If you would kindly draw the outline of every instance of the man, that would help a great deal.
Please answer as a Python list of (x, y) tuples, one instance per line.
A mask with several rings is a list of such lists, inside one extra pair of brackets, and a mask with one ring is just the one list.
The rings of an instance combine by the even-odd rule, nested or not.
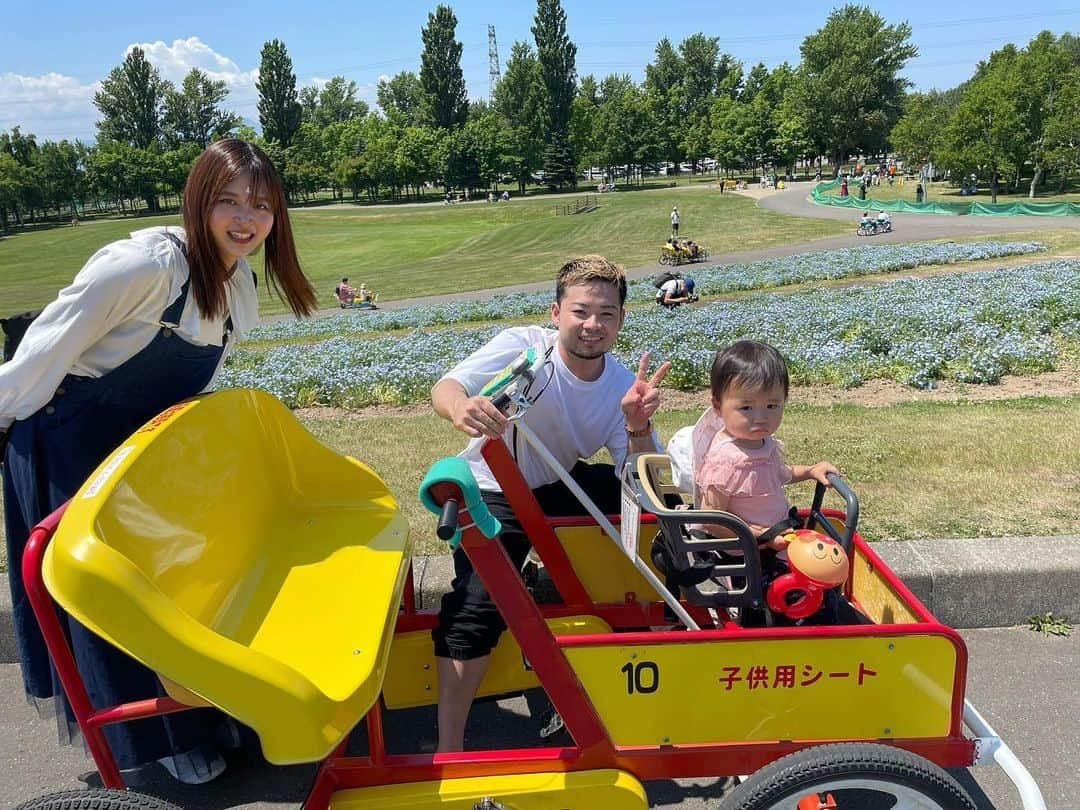
[(698, 300), (694, 293), (695, 283), (693, 278), (688, 277), (684, 279), (671, 279), (663, 283), (656, 293), (656, 302), (668, 309), (672, 309), (681, 304), (688, 303)]
[[(605, 513), (619, 512), (620, 471), (627, 454), (657, 449), (651, 418), (659, 405), (659, 384), (671, 365), (666, 362), (647, 379), (648, 353), (643, 356), (636, 377), (610, 354), (625, 317), (626, 280), (621, 269), (600, 256), (585, 256), (563, 265), (556, 279), (556, 297), (549, 316), (557, 332), (534, 325), (508, 328), (440, 379), (431, 392), (435, 411), (472, 439), (461, 455), (469, 462), (490, 512), (502, 523), (501, 540), (515, 566), (520, 569), (531, 545), (479, 451), (487, 438), (501, 438), (508, 444), (524, 477), (547, 515), (586, 514), (557, 476), (486, 396), (475, 393), (524, 349), (539, 345), (549, 359), (533, 384), (536, 400), (523, 419)], [(462, 751), (467, 714), (499, 636), (506, 626), (462, 549), (454, 551), (455, 576), (451, 591), (442, 598), (438, 625), (433, 631), (439, 678), (438, 752)], [(581, 462), (604, 447), (610, 452), (615, 467)]]
[(676, 238), (678, 237), (680, 218), (677, 206), (673, 206), (670, 218), (672, 230), (672, 236)]

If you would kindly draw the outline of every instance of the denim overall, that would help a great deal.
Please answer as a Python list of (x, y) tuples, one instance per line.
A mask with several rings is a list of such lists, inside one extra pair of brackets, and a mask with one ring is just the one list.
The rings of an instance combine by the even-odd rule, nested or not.
[[(187, 301), (189, 282), (185, 282), (178, 299), (163, 312), (160, 330), (147, 346), (121, 365), (98, 378), (66, 375), (48, 404), (11, 427), (4, 459), (3, 472), (8, 571), (11, 588), (16, 639), (27, 693), (31, 698), (63, 697), (20, 577), (22, 555), (31, 527), (72, 497), (102, 460), (141, 425), (166, 408), (203, 390), (211, 381), (231, 331), (231, 320), (227, 320), (222, 346), (195, 346), (174, 332)], [(165, 694), (151, 671), (64, 615), (66, 629), (91, 701), (96, 708)], [(210, 739), (222, 716), (214, 710), (194, 710), (171, 716), (150, 718), (105, 727), (105, 733), (121, 770), (172, 754), (186, 752)]]

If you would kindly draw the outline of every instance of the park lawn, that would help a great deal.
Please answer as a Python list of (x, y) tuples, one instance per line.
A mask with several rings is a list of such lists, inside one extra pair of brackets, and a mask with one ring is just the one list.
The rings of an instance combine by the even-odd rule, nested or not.
[[(877, 408), (858, 406), (800, 406), (796, 388), (780, 434), (792, 462), (810, 463), (826, 458), (839, 466), (859, 496), (862, 506), (861, 533), (870, 540), (1017, 535), (1051, 535), (1075, 532), (1075, 504), (1080, 501), (1080, 398), (1028, 398), (982, 402), (907, 403)], [(464, 437), (430, 413), (335, 414), (327, 411), (300, 412), (302, 421), (320, 439), (341, 452), (361, 458), (385, 478), (411, 524), (416, 554), (440, 553), (445, 550), (432, 536), (433, 517), (422, 510), (415, 493), (429, 464), (443, 455), (457, 453), (464, 445)], [(678, 428), (695, 422), (701, 410), (662, 410), (655, 419), (663, 442)], [(807, 503), (811, 486), (802, 483), (790, 491), (793, 503)]]
[[(869, 540), (1018, 535), (1033, 536), (1075, 533), (1076, 505), (1080, 500), (1080, 397), (1034, 397), (978, 402), (910, 402), (883, 407), (799, 405), (799, 389), (795, 389), (779, 437), (784, 441), (789, 459), (800, 464), (829, 459), (839, 467), (861, 500), (861, 534)], [(422, 509), (415, 494), (428, 465), (441, 456), (458, 453), (464, 445), (464, 437), (426, 409), (356, 412), (315, 409), (298, 413), (303, 424), (318, 438), (338, 451), (362, 460), (384, 477), (410, 523), (416, 554), (434, 554), (446, 550), (432, 535), (433, 518)], [(661, 410), (655, 418), (661, 439), (666, 442), (675, 430), (696, 421), (701, 409)], [(808, 501), (811, 485), (803, 483), (791, 489), (792, 502), (801, 505)]]
[[(673, 204), (680, 207), (683, 234), (707, 246), (712, 254), (807, 240), (845, 232), (848, 226), (834, 221), (794, 218), (759, 209), (751, 199), (700, 186), (598, 195), (600, 209), (575, 216), (555, 216), (555, 206), (569, 202), (573, 197), (517, 200), (493, 205), (484, 202), (450, 206), (432, 205), (378, 207), (340, 206), (290, 210), (301, 262), (315, 287), (322, 307), (333, 306), (333, 286), (345, 275), (354, 285), (363, 281), (378, 291), (383, 300), (477, 289), (551, 279), (561, 262), (586, 253), (600, 253), (628, 267), (654, 262), (668, 231), (668, 215)], [(180, 222), (176, 215), (110, 220), (21, 234), (0, 240), (0, 298), (5, 313), (42, 305), (52, 299), (96, 249), (139, 228)], [(286, 311), (283, 304), (263, 290), (260, 307), (264, 315)], [(262, 262), (256, 257), (252, 265), (259, 271)]]

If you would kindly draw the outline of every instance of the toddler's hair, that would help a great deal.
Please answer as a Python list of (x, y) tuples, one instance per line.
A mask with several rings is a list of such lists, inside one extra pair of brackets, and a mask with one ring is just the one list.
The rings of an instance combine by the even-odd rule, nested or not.
[(758, 341), (742, 340), (718, 351), (714, 358), (710, 373), (711, 393), (715, 402), (720, 402), (725, 391), (735, 382), (747, 388), (758, 390), (782, 385), (785, 401), (789, 391), (789, 377), (786, 363), (778, 351), (771, 345)]

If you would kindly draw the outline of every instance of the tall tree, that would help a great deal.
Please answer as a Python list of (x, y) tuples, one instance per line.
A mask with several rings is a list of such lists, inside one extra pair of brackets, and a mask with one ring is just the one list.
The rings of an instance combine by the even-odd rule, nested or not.
[(911, 28), (906, 22), (887, 26), (883, 17), (866, 6), (846, 5), (831, 12), (824, 26), (805, 38), (800, 48), (803, 59), (794, 89), (797, 106), (807, 111), (808, 135), (823, 153), (832, 155), (838, 170), (842, 159), (854, 152), (875, 153), (883, 149), (886, 136), (900, 116), (905, 91), (910, 83), (899, 75), (907, 61), (917, 55), (918, 48), (909, 42)]
[(1020, 54), (1018, 65), (1021, 93), (1017, 98), (1020, 113), (1029, 136), (1029, 152), (1016, 168), (1015, 182), (1019, 183), (1021, 169), (1026, 161), (1033, 165), (1033, 174), (1029, 189), (1029, 196), (1033, 199), (1046, 171), (1050, 146), (1047, 137), (1047, 124), (1054, 115), (1057, 98), (1069, 81), (1071, 73), (1076, 63), (1073, 56), (1051, 32), (1043, 31), (1034, 38)]
[(43, 143), (35, 159), (35, 165), (45, 198), (47, 204), (56, 208), (59, 214), (63, 206), (69, 207), (69, 216), (75, 216), (77, 209), (76, 201), (83, 196), (85, 177), (83, 165), (86, 154), (86, 148), (79, 142), (72, 143), (66, 140), (62, 140), (58, 143), (47, 141)]
[(534, 53), (526, 42), (514, 42), (504, 72), (495, 90), (493, 101), (494, 105), (508, 122), (511, 130), (511, 150), (517, 158), (512, 170), (518, 181), (519, 192), (523, 193), (532, 173), (541, 167), (543, 158), (543, 129), (542, 122), (545, 90), (540, 79), (539, 64)]
[(380, 79), (376, 91), (378, 105), (388, 119), (398, 118), (400, 126), (418, 126), (424, 122), (424, 89), (418, 77), (410, 71), (403, 71), (388, 79)]
[(950, 101), (951, 95), (935, 89), (927, 92), (913, 92), (908, 94), (905, 100), (903, 113), (889, 134), (889, 141), (896, 153), (906, 161), (908, 166), (925, 164), (933, 161), (940, 150), (945, 123), (949, 118), (955, 106), (955, 98)]
[(301, 122), (301, 106), (298, 100), (296, 85), (296, 78), (291, 60), (282, 41), (275, 39), (264, 43), (261, 53), (260, 72), (256, 85), (259, 95), (257, 107), (264, 138), (269, 141), (275, 141), (284, 146), (289, 145)]
[(122, 64), (112, 69), (102, 83), (101, 90), (94, 94), (93, 102), (103, 117), (97, 123), (98, 139), (125, 143), (143, 150), (158, 141), (161, 133), (161, 115), (166, 93), (171, 87), (147, 59), (143, 50), (136, 46), (128, 52)]
[(208, 75), (197, 68), (193, 68), (184, 79), (179, 92), (170, 86), (165, 92), (162, 128), (167, 143), (172, 149), (183, 143), (193, 143), (204, 149), (212, 140), (225, 136), (242, 123), (240, 116), (219, 108), (229, 93), (224, 81), (210, 79)]
[(576, 45), (569, 39), (566, 29), (566, 16), (559, 0), (537, 0), (537, 9), (531, 30), (536, 43), (540, 78), (545, 90), (543, 123), (547, 144), (544, 157), (545, 181), (551, 188), (576, 185), (576, 165), (569, 139), (569, 129), (573, 100), (576, 93)]
[(438, 4), (434, 12), (428, 14), (428, 24), (420, 31), (424, 47), (421, 56), (420, 82), (423, 88), (429, 120), (435, 127), (450, 128), (464, 123), (468, 114), (468, 103), (460, 60), (463, 46), (455, 38), (457, 19), (450, 7)]
[(317, 118), (318, 123), (325, 126), (334, 123), (340, 123), (365, 116), (369, 109), (365, 102), (357, 98), (358, 89), (355, 81), (347, 80), (341, 76), (333, 76), (321, 89), (319, 95), (319, 110)]
[(975, 75), (966, 88), (963, 96), (945, 128), (943, 139), (943, 161), (955, 177), (965, 177), (970, 173), (990, 180), (991, 201), (996, 203), (1000, 178), (1016, 165), (1025, 153), (1028, 136), (1016, 100), (1022, 93), (1018, 52), (1014, 46), (1008, 45), (992, 54), (988, 62), (980, 64)]

